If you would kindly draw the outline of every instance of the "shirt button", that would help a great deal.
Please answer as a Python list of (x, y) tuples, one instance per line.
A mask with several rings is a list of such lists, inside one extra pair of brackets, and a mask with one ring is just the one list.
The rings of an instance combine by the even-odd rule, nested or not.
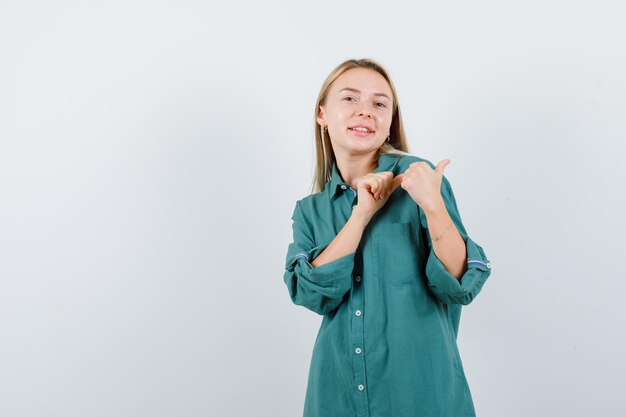
[(341, 189), (345, 190), (347, 187), (344, 185), (339, 186), (341, 187)]
[(361, 310), (356, 310), (355, 313), (356, 316), (361, 316), (362, 314)]
[(355, 278), (357, 282), (360, 282), (361, 280), (361, 276), (357, 275)]
[(357, 354), (361, 354), (362, 351), (360, 347), (359, 349), (358, 346), (355, 350), (356, 355)]
[(363, 384), (359, 384), (361, 385), (358, 385), (358, 389), (359, 391), (363, 391), (365, 388)]

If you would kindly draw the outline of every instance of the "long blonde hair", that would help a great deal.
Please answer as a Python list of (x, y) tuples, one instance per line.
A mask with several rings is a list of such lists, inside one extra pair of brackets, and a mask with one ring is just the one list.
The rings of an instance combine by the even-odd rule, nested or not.
[(378, 63), (370, 59), (349, 59), (338, 65), (327, 77), (321, 87), (315, 107), (314, 122), (315, 127), (316, 165), (312, 188), (312, 194), (322, 191), (326, 183), (332, 178), (332, 165), (335, 160), (335, 156), (329, 136), (323, 132), (317, 121), (320, 106), (324, 105), (331, 85), (338, 77), (348, 70), (355, 68), (365, 68), (374, 70), (383, 76), (390, 87), (393, 97), (393, 112), (389, 140), (379, 149), (379, 153), (387, 152), (405, 154), (409, 152), (396, 91), (394, 86), (386, 70)]

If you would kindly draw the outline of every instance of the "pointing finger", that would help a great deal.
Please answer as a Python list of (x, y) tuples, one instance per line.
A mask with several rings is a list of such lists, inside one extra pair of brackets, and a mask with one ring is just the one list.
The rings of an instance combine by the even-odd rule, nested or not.
[(391, 185), (387, 194), (388, 195), (390, 195), (399, 187), (401, 183), (404, 178), (405, 174), (404, 173), (398, 175), (393, 178)]
[(406, 174), (402, 173), (394, 177), (392, 183), (392, 191), (396, 189), (401, 184), (404, 179), (405, 175)]

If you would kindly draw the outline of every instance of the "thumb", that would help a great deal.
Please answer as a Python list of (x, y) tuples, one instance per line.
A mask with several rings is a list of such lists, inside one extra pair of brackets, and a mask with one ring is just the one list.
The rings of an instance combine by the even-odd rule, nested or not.
[(395, 191), (401, 184), (404, 178), (405, 174), (403, 173), (394, 177), (391, 186), (391, 192)]
[(435, 168), (435, 172), (436, 172), (441, 175), (443, 175), (444, 170), (446, 167), (451, 161), (450, 159), (445, 159), (441, 161), (440, 161)]

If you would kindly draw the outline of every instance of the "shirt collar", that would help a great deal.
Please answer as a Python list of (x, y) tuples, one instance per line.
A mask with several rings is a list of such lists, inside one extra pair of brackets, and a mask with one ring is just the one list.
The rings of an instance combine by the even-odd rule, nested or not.
[[(332, 172), (330, 181), (326, 185), (329, 196), (331, 200), (335, 200), (336, 196), (347, 190), (351, 185), (345, 182), (344, 182), (340, 175), (335, 161), (332, 162)], [(392, 153), (379, 153), (378, 166), (373, 172), (393, 171), (394, 176), (399, 174), (395, 169), (401, 156), (403, 155)], [(341, 188), (345, 185), (345, 189)]]

